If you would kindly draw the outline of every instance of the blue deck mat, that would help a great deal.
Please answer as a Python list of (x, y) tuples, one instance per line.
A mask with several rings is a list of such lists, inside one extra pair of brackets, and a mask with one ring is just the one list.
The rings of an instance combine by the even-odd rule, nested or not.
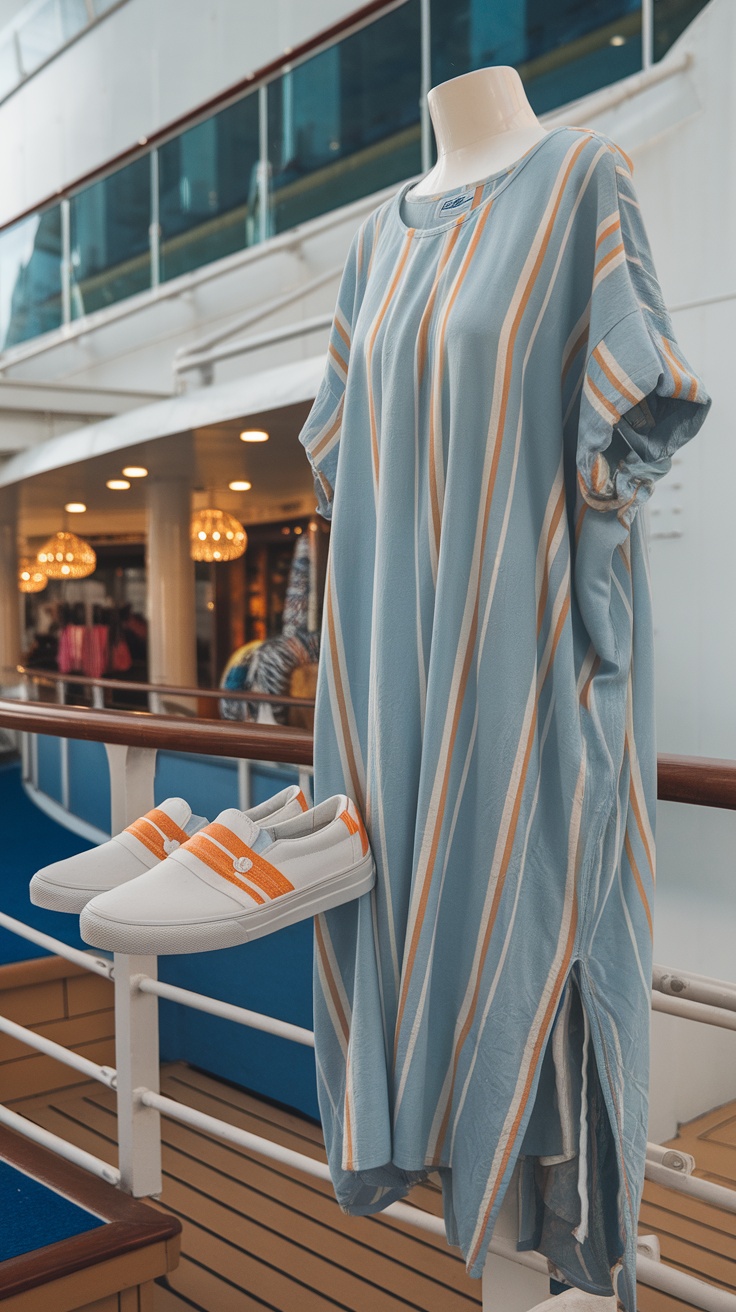
[(0, 1228), (0, 1262), (93, 1230), (105, 1224), (103, 1220), (41, 1183), (0, 1160), (0, 1214), (2, 1221)]

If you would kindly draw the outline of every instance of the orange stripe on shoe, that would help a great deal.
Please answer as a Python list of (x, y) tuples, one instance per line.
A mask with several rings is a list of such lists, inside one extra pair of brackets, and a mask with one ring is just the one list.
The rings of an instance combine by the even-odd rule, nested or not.
[(125, 829), (152, 852), (159, 860), (163, 860), (168, 853), (164, 845), (164, 838), (182, 845), (188, 842), (189, 835), (165, 813), (158, 809), (154, 809), (134, 822)]
[(309, 811), (309, 805), (303, 792), (300, 788), (296, 795), (295, 799), (299, 804), (303, 812)]
[[(278, 869), (250, 848), (232, 831), (217, 822), (213, 822), (199, 833), (206, 839), (210, 839), (225, 848), (230, 856), (234, 871), (246, 875), (249, 882), (256, 884), (271, 899), (292, 891), (294, 886)], [(244, 860), (251, 863), (246, 871), (238, 872), (238, 867), (233, 863), (237, 860)], [(215, 845), (211, 841), (208, 846)]]
[(363, 855), (367, 854), (369, 846), (368, 837), (361, 817), (359, 815), (357, 821), (347, 809), (341, 813), (339, 818), (343, 820), (351, 835), (357, 833), (360, 835), (362, 852)]
[(187, 843), (187, 851), (193, 854), (212, 870), (226, 880), (248, 894), (259, 905), (265, 904), (265, 898), (236, 875), (232, 863), (232, 859), (212, 842), (208, 842), (204, 836), (204, 831), (200, 831)]

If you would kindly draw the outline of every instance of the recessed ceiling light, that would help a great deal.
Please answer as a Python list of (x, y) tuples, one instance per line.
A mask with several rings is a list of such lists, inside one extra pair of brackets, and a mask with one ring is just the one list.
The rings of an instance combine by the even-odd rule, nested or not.
[(252, 430), (245, 430), (240, 433), (240, 440), (246, 442), (264, 442), (269, 440), (269, 433), (264, 430), (254, 429)]
[(243, 491), (248, 491), (252, 489), (252, 484), (245, 480), (234, 480), (229, 483), (229, 489), (236, 492)]
[(626, 40), (625, 36), (621, 34), (614, 34), (610, 39), (609, 43), (613, 46), (620, 46), (624, 44)]
[(120, 478), (118, 479), (111, 479), (106, 482), (106, 487), (111, 490), (126, 490), (130, 488), (131, 484), (127, 479)]
[(64, 508), (66, 512), (74, 514), (79, 513), (84, 513), (87, 508), (85, 503), (77, 502), (68, 502)]
[(148, 474), (148, 469), (141, 466), (127, 466), (122, 471), (125, 478), (145, 478)]

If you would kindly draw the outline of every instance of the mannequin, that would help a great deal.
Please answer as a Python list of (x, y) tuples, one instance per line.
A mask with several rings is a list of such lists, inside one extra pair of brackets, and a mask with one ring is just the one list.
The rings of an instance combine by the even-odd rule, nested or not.
[[(408, 199), (435, 196), (439, 193), (474, 184), (513, 165), (548, 132), (539, 121), (528, 101), (520, 76), (514, 67), (492, 66), (463, 75), (431, 89), (428, 96), (428, 105), (437, 143), (438, 157), (436, 164), (407, 194)], [(538, 1305), (534, 1312), (565, 1312), (613, 1312), (617, 1300), (572, 1290)], [(496, 1235), (506, 1235), (513, 1242), (518, 1231), (514, 1178), (509, 1186), (496, 1227)], [(488, 1312), (497, 1308), (497, 1277), (491, 1275), (487, 1264), (483, 1282), (483, 1307)]]
[(428, 93), (428, 105), (438, 147), (438, 162), (407, 194), (407, 199), (426, 197), (478, 181), (513, 164), (546, 134), (527, 99), (521, 79), (515, 68), (507, 66), (492, 66), (457, 77), (434, 88)]

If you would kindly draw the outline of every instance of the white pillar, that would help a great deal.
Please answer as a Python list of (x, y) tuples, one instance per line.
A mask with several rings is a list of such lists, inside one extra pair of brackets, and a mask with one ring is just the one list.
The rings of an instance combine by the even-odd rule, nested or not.
[(17, 504), (14, 487), (0, 491), (0, 687), (17, 685), (19, 681), (16, 668), (21, 658), (20, 611), (17, 574), (18, 570), (17, 533)]
[(151, 477), (148, 487), (147, 568), (149, 644), (149, 682), (195, 688), (197, 683), (194, 564), (190, 555), (191, 492), (189, 478), (167, 478)]

